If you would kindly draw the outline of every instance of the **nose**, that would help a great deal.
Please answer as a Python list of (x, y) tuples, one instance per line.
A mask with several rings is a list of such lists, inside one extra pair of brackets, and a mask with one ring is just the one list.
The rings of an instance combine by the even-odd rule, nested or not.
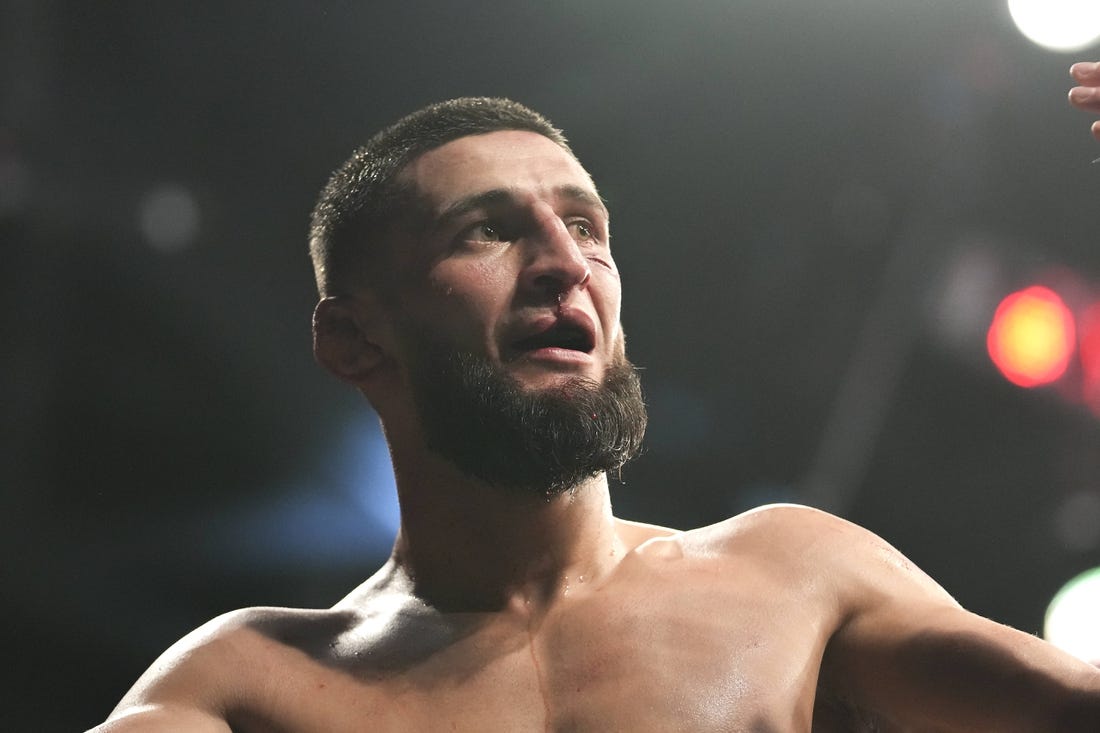
[(535, 230), (529, 238), (529, 249), (522, 277), (527, 289), (549, 299), (560, 299), (574, 289), (582, 289), (587, 286), (591, 275), (590, 261), (585, 257), (577, 242), (560, 218), (553, 214), (540, 218)]

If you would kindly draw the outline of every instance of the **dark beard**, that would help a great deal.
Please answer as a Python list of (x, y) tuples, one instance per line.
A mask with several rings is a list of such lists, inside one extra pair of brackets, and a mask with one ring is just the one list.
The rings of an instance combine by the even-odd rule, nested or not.
[(619, 469), (639, 452), (647, 421), (639, 378), (633, 365), (622, 355), (609, 367), (602, 383), (578, 376), (551, 390), (525, 391), (515, 379), (483, 358), (444, 344), (421, 342), (412, 374), (416, 402), (428, 447), (453, 463), (463, 473), (505, 490), (549, 498), (574, 489), (585, 479)]

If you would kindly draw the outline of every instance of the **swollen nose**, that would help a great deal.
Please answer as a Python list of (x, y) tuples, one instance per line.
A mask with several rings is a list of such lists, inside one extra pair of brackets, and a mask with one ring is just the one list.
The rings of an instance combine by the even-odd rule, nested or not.
[(527, 278), (533, 288), (544, 292), (552, 297), (557, 297), (575, 288), (582, 288), (586, 286), (591, 276), (590, 262), (582, 253), (576, 241), (562, 227), (560, 231), (555, 231), (541, 241), (535, 243), (533, 258), (528, 268)]

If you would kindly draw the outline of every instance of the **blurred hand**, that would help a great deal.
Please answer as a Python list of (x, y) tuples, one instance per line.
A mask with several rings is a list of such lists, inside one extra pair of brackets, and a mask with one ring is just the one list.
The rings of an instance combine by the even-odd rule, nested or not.
[[(1073, 65), (1070, 70), (1071, 75), (1079, 85), (1072, 88), (1069, 93), (1070, 104), (1080, 109), (1100, 114), (1100, 62), (1078, 62)], [(1100, 141), (1100, 120), (1093, 122), (1091, 129), (1093, 136)]]

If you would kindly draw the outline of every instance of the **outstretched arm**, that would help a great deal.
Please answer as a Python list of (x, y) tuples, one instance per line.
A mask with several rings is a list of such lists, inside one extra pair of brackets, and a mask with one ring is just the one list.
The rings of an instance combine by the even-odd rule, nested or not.
[(847, 617), (828, 645), (822, 672), (836, 682), (836, 692), (858, 707), (877, 712), (908, 730), (911, 725), (920, 730), (1070, 733), (1100, 732), (1100, 671), (1070, 656), (1039, 639), (965, 611), (937, 585), (881, 540), (862, 530), (851, 528), (844, 543), (848, 560), (842, 564), (840, 595)]
[[(1069, 97), (1071, 104), (1080, 109), (1100, 114), (1100, 62), (1078, 62), (1071, 67), (1070, 71), (1071, 75), (1078, 84), (1070, 90)], [(1093, 122), (1091, 128), (1093, 136), (1100, 141), (1100, 120)]]
[(821, 630), (828, 635), (818, 679), (818, 702), (815, 722), (821, 730), (851, 730), (850, 719), (881, 726), (875, 730), (951, 733), (1100, 733), (1100, 671), (1035, 637), (967, 612), (940, 586), (882, 539), (843, 519), (806, 507), (772, 506), (738, 517), (730, 553), (767, 557), (788, 584), (815, 589), (824, 604)]
[(920, 730), (1076, 733), (1100, 732), (1100, 672), (1029, 635), (947, 605), (913, 599), (894, 599), (858, 614), (835, 636), (826, 660), (833, 675), (846, 681), (851, 699), (903, 725), (916, 725)]

